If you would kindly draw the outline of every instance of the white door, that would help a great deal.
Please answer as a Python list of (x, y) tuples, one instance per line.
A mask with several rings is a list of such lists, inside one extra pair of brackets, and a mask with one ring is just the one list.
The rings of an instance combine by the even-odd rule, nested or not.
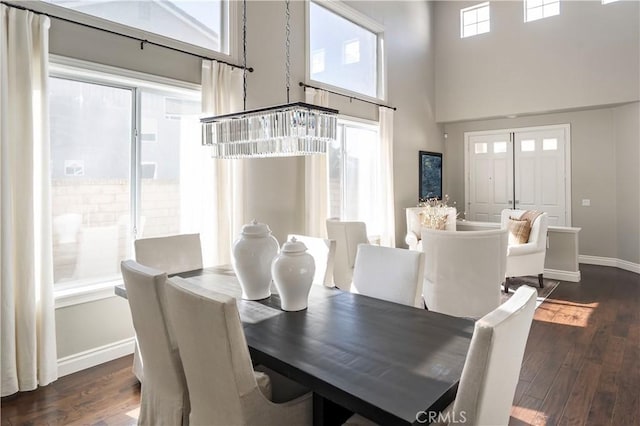
[(514, 208), (526, 210), (540, 210), (548, 213), (550, 225), (563, 226), (570, 226), (570, 147), (569, 124), (520, 129), (511, 129), (465, 133), (466, 213), (466, 220), (493, 222), (499, 222), (501, 209)]
[(549, 225), (566, 226), (565, 216), (566, 206), (565, 181), (565, 137), (563, 129), (546, 129), (530, 131), (515, 132), (514, 172), (515, 208), (525, 210), (540, 210), (548, 213)]
[(469, 172), (466, 218), (468, 220), (491, 222), (500, 222), (501, 211), (506, 208), (510, 208), (513, 204), (513, 181), (512, 177), (513, 161), (512, 146), (510, 133), (471, 135), (467, 141), (467, 153)]

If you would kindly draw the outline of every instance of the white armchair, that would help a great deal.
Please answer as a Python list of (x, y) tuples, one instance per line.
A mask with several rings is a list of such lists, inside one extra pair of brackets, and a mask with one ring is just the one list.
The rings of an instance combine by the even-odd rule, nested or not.
[(423, 294), (428, 310), (459, 317), (480, 318), (499, 306), (501, 286), (505, 276), (507, 244), (507, 231), (502, 229), (482, 231), (447, 231), (422, 229), (423, 250), (425, 254), (425, 272)]
[[(507, 252), (507, 260), (506, 275), (504, 287), (505, 293), (508, 292), (509, 282), (509, 277), (537, 275), (540, 288), (543, 288), (543, 275), (547, 241), (548, 217), (548, 213), (542, 213), (533, 221), (529, 235), (528, 242), (519, 244), (510, 237)], [(510, 218), (516, 219), (520, 219), (526, 211), (505, 209), (501, 214), (501, 229), (509, 229)]]
[[(411, 250), (422, 250), (421, 235), (422, 224), (421, 213), (427, 208), (423, 207), (411, 207), (406, 209), (407, 232), (405, 238), (405, 242)], [(445, 230), (450, 231), (456, 231), (456, 221), (457, 211), (455, 207), (443, 207), (446, 211), (447, 217), (447, 221), (445, 225)]]

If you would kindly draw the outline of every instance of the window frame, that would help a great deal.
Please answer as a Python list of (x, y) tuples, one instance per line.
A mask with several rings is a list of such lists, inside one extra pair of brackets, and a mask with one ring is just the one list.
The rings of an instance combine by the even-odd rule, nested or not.
[[(200, 85), (139, 72), (51, 54), (49, 58), (49, 78), (56, 78), (107, 86), (132, 91), (132, 131), (130, 143), (130, 162), (129, 166), (130, 174), (129, 180), (130, 190), (130, 230), (135, 238), (136, 229), (140, 221), (141, 197), (142, 181), (138, 178), (142, 170), (142, 140), (141, 123), (142, 119), (141, 108), (141, 88), (150, 92), (159, 91), (167, 94), (171, 93), (184, 95), (186, 91), (193, 92), (201, 92)], [(89, 282), (75, 281), (56, 284), (52, 283), (54, 290), (55, 309), (107, 298), (114, 296), (114, 287), (123, 283), (121, 279), (112, 280), (106, 279), (102, 281), (93, 281)]]
[[(461, 9), (460, 12), (460, 38), (467, 38), (489, 33), (491, 29), (491, 14), (490, 1), (485, 2), (481, 3)], [(489, 22), (489, 30), (481, 33), (477, 32), (473, 34), (465, 35), (464, 31), (466, 26), (464, 23), (464, 15), (465, 13), (480, 9), (486, 7), (488, 8), (489, 14), (489, 19), (485, 21), (479, 21), (477, 18), (473, 25), (475, 25), (477, 30), (479, 22)]]
[(534, 22), (549, 18), (555, 16), (559, 16), (561, 13), (561, 7), (560, 9), (561, 0), (542, 0), (542, 5), (534, 7), (536, 8), (540, 7), (544, 13), (544, 6), (548, 4), (557, 3), (558, 5), (558, 13), (554, 15), (543, 16), (544, 14), (539, 18), (531, 20), (528, 19), (528, 13), (530, 8), (527, 7), (529, 0), (523, 0), (524, 16), (524, 23)]
[[(342, 94), (346, 96), (368, 100), (374, 102), (385, 102), (387, 98), (386, 67), (386, 58), (384, 46), (385, 28), (383, 25), (364, 14), (348, 6), (339, 0), (307, 0), (305, 6), (305, 83), (319, 88), (328, 90)], [(311, 56), (310, 47), (310, 5), (311, 1), (333, 13), (375, 34), (377, 39), (376, 54), (377, 59), (376, 70), (377, 77), (376, 88), (377, 96), (374, 97), (358, 92), (312, 79), (310, 63)]]
[[(73, 21), (78, 23), (103, 29), (135, 38), (160, 44), (194, 54), (228, 62), (236, 62), (240, 56), (239, 48), (237, 19), (239, 11), (239, 2), (232, 0), (226, 1), (223, 10), (222, 28), (221, 35), (226, 33), (227, 39), (222, 41), (228, 52), (214, 50), (143, 30), (91, 15), (58, 5), (39, 0), (29, 2), (28, 7), (40, 13), (48, 14)], [(8, 0), (9, 4), (13, 3), (20, 7), (19, 0)]]

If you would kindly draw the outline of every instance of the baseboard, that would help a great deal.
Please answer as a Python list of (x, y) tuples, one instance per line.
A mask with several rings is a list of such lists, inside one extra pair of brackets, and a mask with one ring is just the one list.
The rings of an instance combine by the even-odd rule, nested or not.
[(106, 345), (81, 352), (58, 359), (58, 377), (62, 377), (103, 363), (134, 353), (135, 337), (129, 338)]
[(635, 273), (640, 274), (640, 264), (635, 263), (615, 258), (602, 257), (596, 256), (582, 255), (578, 256), (579, 263), (591, 264), (594, 265), (615, 267)]
[(571, 271), (560, 270), (550, 269), (544, 269), (543, 274), (544, 278), (557, 279), (557, 280), (573, 282), (581, 282), (581, 272), (579, 271), (575, 272)]

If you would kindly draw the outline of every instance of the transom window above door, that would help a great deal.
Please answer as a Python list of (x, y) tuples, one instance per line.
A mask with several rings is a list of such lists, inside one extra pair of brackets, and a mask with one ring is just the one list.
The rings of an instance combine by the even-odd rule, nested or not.
[(383, 99), (382, 68), (383, 55), (382, 48), (383, 28), (372, 20), (339, 2), (319, 1), (311, 1), (308, 8), (307, 71), (307, 80), (317, 83), (324, 88), (338, 90), (342, 92), (358, 94), (377, 99)]
[[(117, 25), (112, 30), (119, 31), (122, 25), (134, 30), (139, 30), (220, 53), (229, 54), (229, 0), (100, 0), (41, 0), (72, 11), (74, 18), (88, 24), (98, 25), (104, 27), (102, 23), (96, 21), (106, 20)], [(84, 19), (77, 19), (78, 13), (89, 16)]]

